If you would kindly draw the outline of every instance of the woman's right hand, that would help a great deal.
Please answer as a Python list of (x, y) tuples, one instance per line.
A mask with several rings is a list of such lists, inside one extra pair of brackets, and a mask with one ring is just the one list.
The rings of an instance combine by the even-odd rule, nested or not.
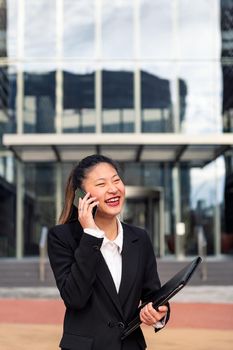
[(92, 212), (93, 208), (99, 204), (99, 201), (96, 201), (96, 197), (90, 197), (90, 193), (88, 192), (83, 199), (81, 198), (79, 198), (78, 209), (78, 219), (83, 229), (87, 228), (91, 228), (96, 229), (96, 226)]

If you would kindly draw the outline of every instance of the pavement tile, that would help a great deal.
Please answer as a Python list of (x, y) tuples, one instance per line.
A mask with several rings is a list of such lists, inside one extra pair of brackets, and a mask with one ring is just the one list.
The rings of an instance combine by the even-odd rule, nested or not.
[[(233, 304), (220, 304), (188, 303), (177, 303), (173, 302), (171, 305), (171, 319), (169, 322), (168, 327), (175, 328), (183, 327), (188, 328), (222, 329), (233, 330)], [(42, 299), (0, 299), (0, 323), (13, 323), (36, 324), (58, 324), (62, 323), (65, 309), (63, 302), (59, 299), (54, 300)]]
[[(189, 289), (188, 293), (181, 294), (178, 301), (174, 298), (171, 304), (171, 318), (166, 328), (155, 334), (151, 327), (142, 326), (148, 346), (148, 350), (181, 350), (185, 349), (192, 350), (231, 350), (233, 342), (233, 315), (232, 288), (226, 289), (222, 288)], [(0, 289), (0, 350), (59, 350), (58, 346), (62, 332), (62, 325), (65, 308), (55, 289), (45, 290), (27, 290), (18, 289), (10, 292)], [(192, 303), (188, 300), (196, 300)], [(209, 302), (206, 302), (209, 296)]]

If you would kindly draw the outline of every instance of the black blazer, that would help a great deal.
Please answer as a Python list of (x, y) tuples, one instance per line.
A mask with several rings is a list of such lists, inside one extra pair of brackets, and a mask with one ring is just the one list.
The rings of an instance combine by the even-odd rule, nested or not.
[(140, 327), (124, 340), (121, 342), (121, 335), (125, 326), (137, 313), (138, 306), (140, 302), (153, 300), (153, 294), (160, 286), (155, 257), (150, 240), (146, 232), (142, 229), (128, 225), (123, 223), (122, 276), (119, 294), (117, 292), (109, 270), (101, 253), (100, 248), (103, 240), (84, 233), (78, 221), (56, 226), (49, 231), (48, 240), (48, 252), (51, 265), (59, 291), (66, 307), (63, 336), (59, 346), (64, 349), (77, 350), (129, 350), (146, 349), (146, 344)]

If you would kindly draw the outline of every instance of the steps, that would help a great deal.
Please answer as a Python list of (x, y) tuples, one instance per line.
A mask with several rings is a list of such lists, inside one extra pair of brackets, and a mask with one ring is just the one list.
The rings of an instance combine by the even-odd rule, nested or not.
[[(21, 260), (11, 259), (0, 259), (0, 287), (55, 287), (55, 282), (48, 260), (46, 263), (45, 276), (45, 282), (41, 282), (39, 279), (39, 258), (25, 258)], [(206, 263), (207, 269), (207, 279), (203, 281), (200, 276), (201, 276), (200, 267), (189, 282), (189, 286), (202, 286), (209, 285), (224, 286), (233, 285), (233, 257), (223, 257), (219, 258), (208, 258)], [(166, 258), (157, 260), (158, 270), (162, 284), (165, 282), (192, 260), (188, 259), (183, 261), (178, 261), (173, 258)]]
[(6, 259), (0, 260), (0, 287), (44, 287), (55, 286), (55, 281), (48, 261), (46, 262), (45, 271), (45, 281), (41, 282), (39, 279), (39, 258), (25, 258), (21, 260), (11, 259)]

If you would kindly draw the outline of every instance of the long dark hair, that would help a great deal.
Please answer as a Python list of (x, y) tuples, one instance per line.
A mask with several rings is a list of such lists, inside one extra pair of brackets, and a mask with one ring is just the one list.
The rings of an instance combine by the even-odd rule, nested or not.
[(59, 224), (63, 224), (68, 222), (74, 218), (74, 214), (76, 218), (77, 216), (76, 211), (74, 211), (73, 200), (74, 202), (75, 189), (76, 191), (77, 187), (82, 188), (83, 181), (86, 177), (87, 173), (95, 166), (100, 163), (109, 163), (119, 174), (119, 168), (117, 163), (110, 158), (102, 155), (95, 154), (87, 157), (81, 160), (72, 170), (70, 174), (66, 185), (65, 196), (65, 202), (61, 214), (59, 218)]

